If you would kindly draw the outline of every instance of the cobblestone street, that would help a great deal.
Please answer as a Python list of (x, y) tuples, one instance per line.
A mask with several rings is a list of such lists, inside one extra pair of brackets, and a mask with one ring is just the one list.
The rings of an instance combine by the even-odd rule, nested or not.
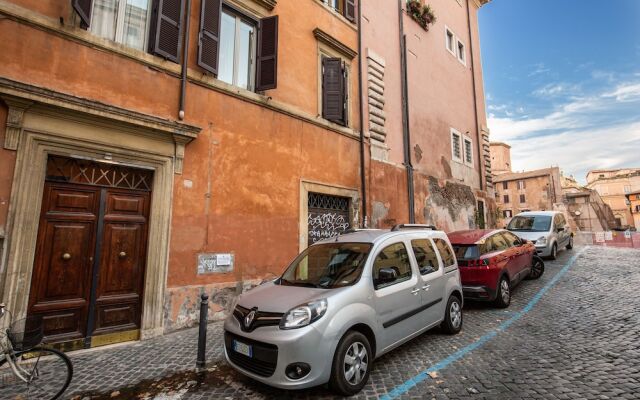
[[(459, 335), (451, 337), (434, 330), (425, 334), (377, 360), (368, 384), (357, 398), (498, 399), (532, 398), (547, 399), (640, 399), (640, 298), (637, 294), (640, 283), (640, 253), (636, 250), (595, 247), (581, 247), (560, 253), (557, 261), (546, 261), (546, 272), (540, 280), (523, 282), (514, 292), (511, 306), (504, 311), (481, 304), (465, 304), (464, 329)], [(75, 374), (68, 395), (72, 398), (167, 398), (184, 399), (232, 398), (330, 398), (332, 393), (323, 387), (294, 392), (276, 390), (250, 380), (228, 368), (223, 360), (221, 323), (208, 326), (208, 372), (200, 376), (192, 372), (196, 356), (197, 330), (191, 329), (149, 341), (73, 355)], [(434, 365), (443, 367), (430, 373), (425, 372)]]

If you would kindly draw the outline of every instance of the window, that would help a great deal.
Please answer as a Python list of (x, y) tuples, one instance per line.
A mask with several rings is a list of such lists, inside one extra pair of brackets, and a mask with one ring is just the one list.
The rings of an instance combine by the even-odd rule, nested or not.
[(462, 63), (466, 65), (465, 45), (459, 40), (457, 42), (457, 54), (458, 60)]
[(349, 72), (345, 61), (340, 58), (329, 57), (321, 54), (322, 102), (322, 115), (325, 119), (344, 126), (348, 126), (349, 77)]
[(520, 245), (520, 241), (518, 237), (515, 235), (509, 232), (502, 232), (501, 235), (505, 240), (508, 246), (508, 247), (512, 247)]
[(627, 194), (631, 192), (631, 186), (625, 185), (624, 188), (624, 193)]
[(555, 225), (556, 229), (559, 228), (564, 228), (566, 224), (566, 221), (563, 215), (561, 214), (560, 214), (556, 216), (555, 221)]
[[(372, 271), (374, 284), (376, 290), (410, 279), (412, 272), (407, 251), (405, 245), (402, 243), (398, 243), (388, 246), (378, 253), (374, 262)], [(378, 278), (380, 269), (392, 269), (396, 271), (397, 277), (395, 281), (387, 283), (379, 283)]]
[(505, 204), (509, 203), (509, 195), (504, 195), (503, 197), (503, 201)]
[(465, 163), (469, 164), (473, 164), (472, 143), (471, 139), (465, 136), (464, 141), (464, 155)]
[(640, 212), (640, 205), (636, 205), (635, 207), (635, 211), (638, 212)]
[(519, 181), (518, 182), (518, 189), (520, 190), (524, 190), (526, 187), (525, 181), (521, 180)]
[(91, 16), (90, 28), (91, 32), (98, 36), (115, 41), (139, 50), (144, 50), (147, 42), (148, 34), (148, 26), (150, 15), (150, 0), (95, 0), (93, 3), (93, 8)]
[(502, 187), (503, 185), (503, 189), (506, 190), (508, 189), (508, 182), (506, 181), (504, 181)]
[(526, 201), (525, 194), (520, 194), (519, 199), (520, 203), (526, 203)]
[(256, 22), (250, 19), (225, 7), (222, 12), (220, 24), (220, 42), (218, 72), (218, 79), (230, 84), (244, 89), (253, 90), (253, 78), (255, 75), (255, 64), (254, 60), (256, 32)]
[(640, 194), (639, 194), (635, 196), (636, 200), (640, 200)]
[(445, 33), (446, 47), (449, 52), (455, 56), (454, 46), (455, 40), (455, 38), (453, 32), (447, 27), (445, 27)]
[(503, 213), (503, 218), (511, 218), (512, 216), (512, 211), (510, 210), (504, 210)]
[(418, 240), (412, 240), (411, 243), (414, 254), (421, 274), (424, 275), (435, 272), (439, 269), (439, 264), (435, 250), (429, 239), (420, 239)]
[(486, 244), (485, 242), (487, 252), (492, 252), (506, 250), (509, 246), (505, 238), (500, 234), (495, 234), (487, 239)]
[(462, 162), (462, 152), (461, 139), (461, 135), (459, 132), (452, 128), (451, 131), (451, 136), (452, 156), (453, 160), (457, 161)]
[(355, 0), (322, 0), (322, 2), (346, 18), (351, 22), (355, 22)]
[(434, 241), (442, 259), (445, 268), (455, 265), (456, 261), (453, 251), (447, 242), (441, 239), (434, 239)]

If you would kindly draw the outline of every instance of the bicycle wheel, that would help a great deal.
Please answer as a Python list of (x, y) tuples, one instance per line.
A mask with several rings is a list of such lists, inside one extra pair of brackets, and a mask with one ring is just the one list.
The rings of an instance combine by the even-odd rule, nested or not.
[(17, 368), (26, 379), (26, 382), (13, 375), (12, 371), (6, 359), (0, 360), (0, 391), (3, 399), (55, 400), (59, 398), (67, 388), (71, 381), (73, 373), (73, 368), (71, 362), (67, 356), (58, 350), (41, 347), (36, 347), (28, 350), (16, 352), (13, 358)]

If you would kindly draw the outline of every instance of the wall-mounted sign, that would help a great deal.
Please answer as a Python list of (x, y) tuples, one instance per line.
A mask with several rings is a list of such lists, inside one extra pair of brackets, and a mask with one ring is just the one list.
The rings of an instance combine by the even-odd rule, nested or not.
[(225, 273), (233, 271), (234, 259), (234, 255), (231, 253), (202, 253), (198, 255), (197, 275), (198, 274)]
[(624, 232), (624, 235), (625, 239), (631, 239), (631, 231), (628, 230)]
[(611, 231), (607, 231), (606, 233), (605, 231), (605, 240), (609, 241), (613, 240), (613, 233)]
[(596, 242), (601, 243), (603, 243), (605, 240), (605, 236), (604, 232), (596, 232), (595, 237)]

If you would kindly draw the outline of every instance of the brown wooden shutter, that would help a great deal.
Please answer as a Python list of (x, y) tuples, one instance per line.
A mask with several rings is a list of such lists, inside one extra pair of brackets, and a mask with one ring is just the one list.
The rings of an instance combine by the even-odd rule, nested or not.
[(80, 17), (82, 22), (86, 27), (90, 26), (92, 10), (93, 0), (73, 0), (72, 4), (73, 8)]
[(345, 108), (346, 92), (343, 63), (340, 58), (324, 58), (322, 62), (322, 88), (323, 118), (341, 124), (345, 124)]
[(153, 47), (153, 53), (175, 62), (179, 62), (179, 56), (181, 48), (182, 26), (182, 16), (184, 7), (184, 0), (159, 0), (157, 18), (155, 25), (155, 31)]
[(345, 18), (352, 22), (355, 22), (355, 18), (356, 10), (355, 1), (357, 0), (345, 0), (345, 5), (344, 14)]
[(220, 34), (220, 25), (222, 9), (222, 0), (202, 0), (201, 8), (198, 56), (198, 65), (210, 72), (217, 75), (218, 71), (218, 61)]
[(270, 17), (264, 18), (260, 20), (258, 35), (258, 44), (256, 78), (256, 91), (262, 91), (277, 88), (277, 63), (278, 41), (278, 15)]

